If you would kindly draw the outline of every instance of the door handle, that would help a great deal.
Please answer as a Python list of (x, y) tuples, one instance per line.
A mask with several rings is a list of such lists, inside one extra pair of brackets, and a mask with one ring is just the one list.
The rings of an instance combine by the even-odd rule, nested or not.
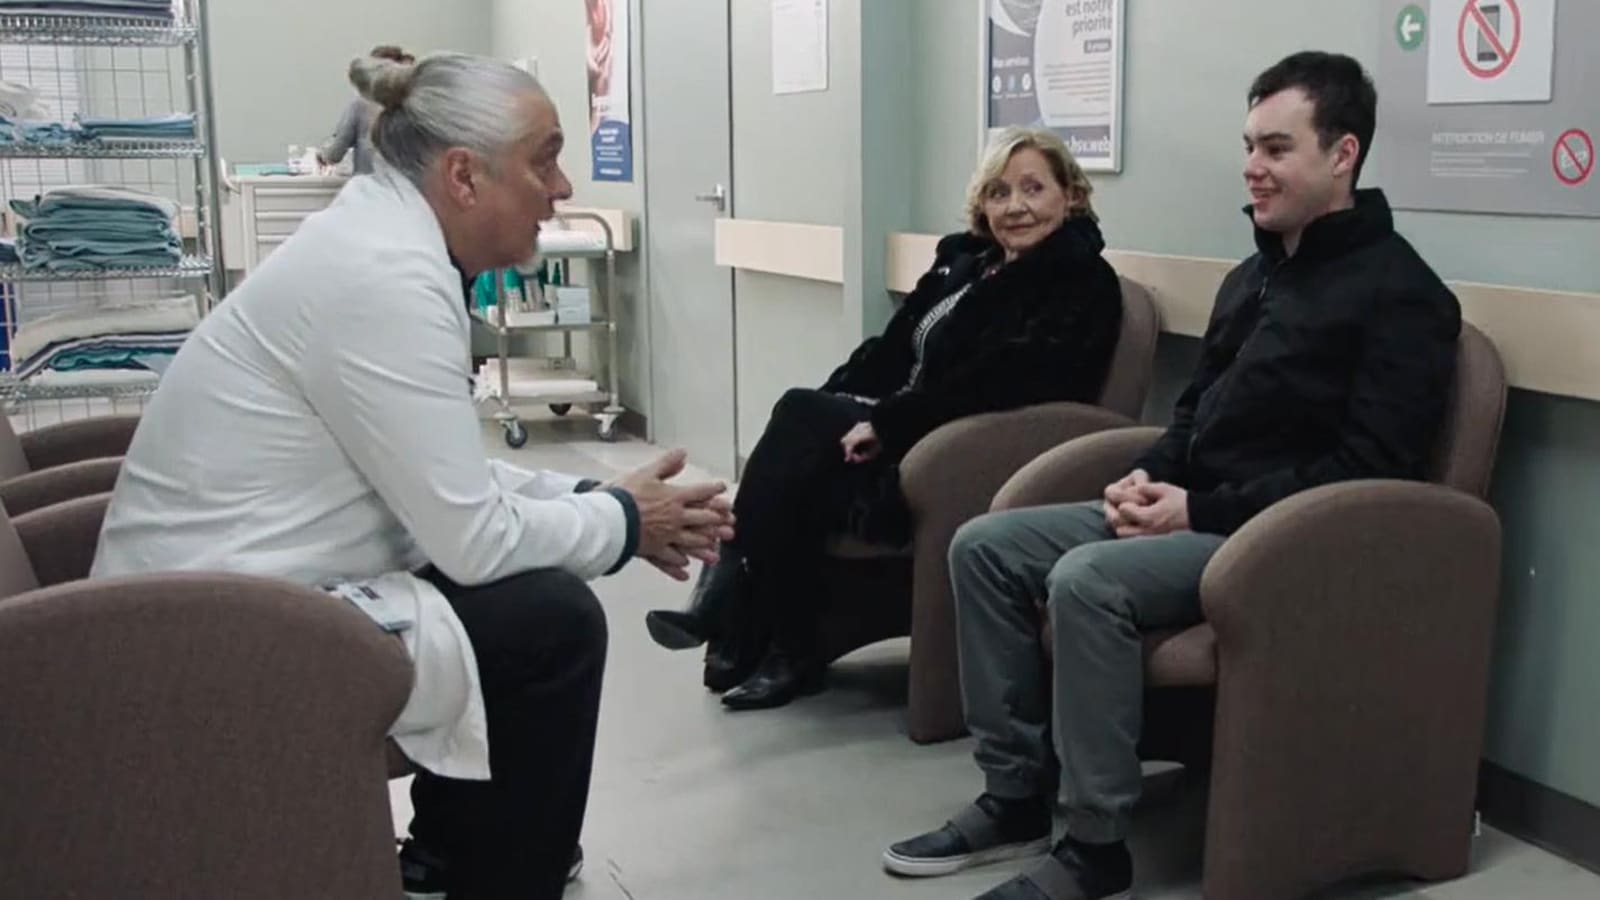
[(718, 212), (725, 212), (727, 203), (727, 192), (725, 186), (720, 184), (715, 185), (713, 192), (706, 194), (695, 194), (694, 199), (700, 202), (705, 202), (713, 204)]

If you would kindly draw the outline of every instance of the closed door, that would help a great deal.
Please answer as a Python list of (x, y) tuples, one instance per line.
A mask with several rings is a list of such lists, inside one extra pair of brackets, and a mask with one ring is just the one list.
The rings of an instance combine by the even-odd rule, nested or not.
[(646, 214), (648, 233), (652, 436), (657, 445), (686, 448), (694, 464), (720, 477), (733, 478), (737, 445), (733, 286), (732, 271), (714, 266), (713, 235), (715, 218), (731, 214), (731, 144), (728, 0), (647, 0), (643, 5), (643, 83), (645, 102)]

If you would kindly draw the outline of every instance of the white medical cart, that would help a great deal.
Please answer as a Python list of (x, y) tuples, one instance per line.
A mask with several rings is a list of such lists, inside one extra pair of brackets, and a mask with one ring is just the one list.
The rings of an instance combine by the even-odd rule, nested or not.
[[(473, 315), (496, 336), (497, 355), (478, 372), (477, 395), (496, 404), (493, 418), (501, 424), (508, 447), (521, 448), (529, 437), (513, 406), (521, 403), (545, 403), (556, 415), (566, 415), (575, 407), (600, 407), (592, 412), (602, 441), (616, 440), (618, 419), (624, 411), (618, 395), (616, 240), (610, 225), (601, 215), (575, 211), (558, 214), (556, 221), (567, 224), (584, 219), (598, 224), (598, 233), (589, 229), (542, 232), (536, 257), (530, 264), (518, 268), (519, 274), (531, 274), (540, 261), (588, 261), (604, 263), (600, 283), (588, 285), (591, 308), (588, 322), (561, 322), (506, 293), (503, 271), (494, 272), (495, 304), (485, 317), (473, 303)], [(514, 337), (535, 334), (561, 334), (563, 350), (559, 356), (513, 357), (511, 345)], [(573, 335), (589, 335), (592, 373), (579, 373), (573, 351)], [(593, 338), (604, 335), (603, 349)]]

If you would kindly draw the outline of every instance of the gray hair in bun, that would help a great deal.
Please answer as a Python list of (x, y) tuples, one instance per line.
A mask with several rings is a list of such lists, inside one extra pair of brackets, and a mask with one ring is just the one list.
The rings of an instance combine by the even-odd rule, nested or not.
[(526, 135), (527, 123), (517, 108), (530, 93), (545, 95), (537, 80), (526, 72), (500, 60), (462, 54), (448, 53), (431, 55), (411, 65), (367, 56), (352, 61), (348, 77), (362, 95), (383, 108), (372, 129), (373, 145), (381, 156), (414, 183), (420, 185), (428, 168), (448, 149), (463, 146), (489, 158)]
[(410, 93), (417, 68), (416, 64), (406, 64), (384, 58), (364, 57), (353, 61), (350, 66), (349, 80), (362, 96), (387, 110), (402, 106)]

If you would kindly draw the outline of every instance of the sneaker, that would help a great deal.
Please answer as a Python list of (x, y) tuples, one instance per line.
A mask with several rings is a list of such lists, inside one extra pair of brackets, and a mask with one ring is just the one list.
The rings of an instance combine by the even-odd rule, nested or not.
[(975, 866), (1044, 854), (1050, 845), (1051, 820), (1048, 802), (1007, 802), (985, 795), (959, 813), (941, 828), (893, 845), (883, 854), (883, 864), (889, 872), (908, 877), (935, 877), (951, 874)]
[(976, 900), (1132, 900), (1132, 859), (1125, 843), (1089, 846), (1064, 837), (1043, 860), (1029, 870), (979, 896)]
[[(401, 869), (403, 892), (406, 900), (447, 900), (448, 893), (447, 868), (442, 860), (409, 838), (400, 842), (399, 860)], [(575, 850), (566, 878), (568, 883), (576, 882), (584, 866), (583, 850), (580, 844)]]

